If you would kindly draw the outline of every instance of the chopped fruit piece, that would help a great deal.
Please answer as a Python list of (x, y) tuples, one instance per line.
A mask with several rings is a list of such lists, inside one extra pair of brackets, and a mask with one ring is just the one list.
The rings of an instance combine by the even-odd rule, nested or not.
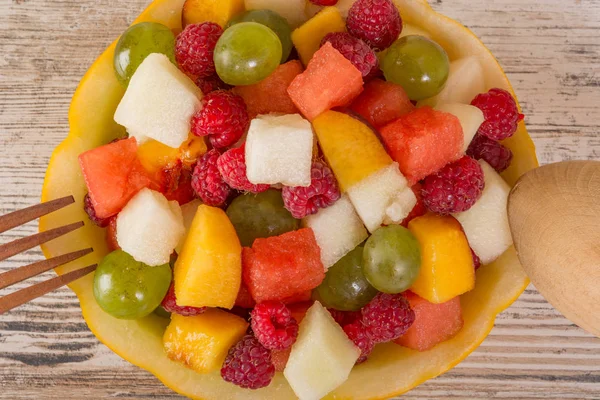
[(329, 32), (345, 32), (346, 28), (345, 23), (337, 8), (333, 7), (325, 8), (301, 26), (292, 32), (292, 40), (298, 52), (300, 58), (304, 65), (307, 65), (319, 48), (322, 40)]
[(279, 66), (273, 73), (263, 80), (253, 85), (241, 86), (234, 87), (232, 91), (243, 98), (247, 106), (248, 114), (252, 120), (258, 115), (274, 113), (281, 114), (295, 114), (299, 112), (287, 92), (287, 89), (296, 76), (303, 72), (302, 64), (297, 60), (293, 60)]
[(196, 214), (198, 208), (202, 203), (198, 198), (181, 206), (181, 209), (185, 231), (185, 234), (175, 250), (179, 254), (180, 254), (184, 243), (191, 226), (194, 218)]
[(330, 308), (328, 310), (336, 322), (342, 327), (346, 325), (351, 324), (361, 319), (362, 315), (360, 311), (342, 311)]
[(231, 86), (223, 82), (216, 74), (205, 77), (201, 77), (197, 78), (195, 82), (197, 86), (201, 89), (202, 93), (205, 95), (214, 91), (219, 90), (227, 90), (231, 89)]
[(325, 43), (314, 55), (308, 64), (306, 70), (295, 78), (288, 88), (288, 92), (293, 102), (308, 119), (312, 121), (320, 114), (334, 107), (345, 106), (351, 103), (361, 92), (363, 88), (362, 74), (357, 68), (329, 43)]
[(303, 301), (305, 302), (300, 302), (292, 304), (289, 304), (288, 307), (290, 310), (293, 318), (300, 324), (304, 318), (308, 310), (312, 305), (314, 303), (311, 301)]
[(188, 138), (191, 117), (201, 106), (202, 91), (163, 54), (153, 53), (148, 56), (137, 69), (130, 81), (129, 85), (114, 114), (114, 120), (126, 128), (131, 137), (135, 137), (140, 144), (150, 138), (158, 141), (172, 148), (177, 148)]
[(220, 173), (224, 181), (233, 189), (255, 193), (263, 192), (269, 189), (270, 185), (265, 184), (255, 185), (248, 180), (246, 170), (245, 153), (245, 149), (242, 147), (228, 150), (218, 158), (217, 165)]
[(184, 30), (177, 37), (175, 49), (175, 54), (177, 62), (182, 71), (190, 75), (197, 77), (207, 77), (215, 74), (215, 66), (213, 58), (214, 51), (216, 44), (224, 30), (217, 24), (206, 20), (200, 23), (196, 23), (186, 26)]
[(182, 162), (183, 166), (188, 169), (191, 169), (193, 165), (197, 163), (198, 159), (207, 152), (207, 146), (204, 139), (191, 134), (188, 135), (188, 140), (183, 143), (179, 148), (179, 158)]
[(251, 328), (259, 342), (268, 349), (273, 350), (282, 350), (291, 347), (296, 340), (298, 333), (298, 322), (292, 317), (291, 312), (283, 303), (279, 302), (268, 301), (268, 302), (259, 303), (251, 312)]
[(471, 250), (473, 261), (475, 271), (477, 271), (481, 266), (481, 261), (478, 255), (471, 249)]
[[(339, 10), (343, 18), (346, 19), (348, 14), (349, 10), (356, 0), (338, 0), (334, 6)], [(316, 5), (309, 1), (306, 2), (305, 15), (310, 18), (317, 14), (317, 13), (323, 9), (323, 6)], [(333, 2), (333, 0), (320, 0), (323, 1)]]
[(162, 194), (145, 188), (132, 198), (118, 215), (117, 220), (117, 240), (120, 247), (137, 261), (153, 266), (161, 265), (169, 262), (171, 254), (184, 235), (185, 231), (181, 209), (176, 201), (169, 202)]
[(378, 129), (395, 120), (400, 117), (409, 113), (415, 109), (403, 88), (399, 85), (379, 79), (374, 79), (365, 85), (364, 90), (355, 100), (350, 107), (353, 111), (357, 113), (374, 127)]
[(391, 45), (398, 37), (402, 30), (402, 20), (396, 6), (392, 0), (357, 0), (348, 12), (347, 23), (348, 31), (353, 35), (363, 40), (372, 47), (377, 50), (383, 50)]
[(324, 277), (324, 269), (320, 257), (320, 250), (316, 242), (314, 234), (311, 229), (305, 228), (278, 236), (264, 239), (256, 239), (252, 248), (243, 248), (243, 278), (253, 298), (258, 302), (273, 300), (280, 300), (311, 290), (319, 285)]
[(391, 341), (401, 336), (408, 330), (415, 320), (415, 314), (406, 298), (401, 294), (393, 294), (379, 293), (370, 303), (361, 310), (362, 315), (361, 320), (370, 338), (377, 343), (382, 343)]
[(235, 302), (235, 306), (240, 307), (247, 309), (253, 309), (256, 304), (246, 286), (242, 281), (242, 283)]
[(307, 291), (282, 299), (281, 302), (287, 305), (306, 302), (310, 301), (312, 297), (312, 290), (307, 290)]
[(225, 212), (217, 208), (201, 205), (198, 209), (184, 243), (182, 251), (177, 260), (174, 267), (175, 281), (175, 292), (180, 306), (207, 307), (220, 307), (229, 309), (234, 306), (241, 284), (241, 247), (234, 229)]
[(368, 236), (367, 232), (348, 197), (344, 195), (336, 202), (332, 206), (319, 210), (316, 214), (308, 216), (303, 220), (303, 225), (313, 230), (318, 244), (321, 250), (321, 259), (326, 269), (332, 266), (345, 255), (365, 240)]
[(484, 120), (483, 112), (476, 107), (467, 104), (451, 103), (445, 103), (447, 104), (442, 104), (436, 107), (436, 110), (452, 114), (458, 118), (462, 128), (464, 139), (463, 152), (466, 152), (470, 144)]
[(371, 339), (367, 332), (366, 328), (363, 324), (359, 321), (344, 326), (343, 329), (346, 334), (351, 341), (361, 350), (361, 354), (356, 363), (358, 364), (364, 362), (370, 354), (375, 346), (375, 342)]
[(276, 372), (283, 372), (285, 368), (291, 352), (291, 347), (283, 350), (275, 350), (271, 351), (271, 358)]
[(475, 275), (470, 247), (459, 223), (452, 216), (441, 216), (433, 214), (428, 214), (413, 220), (409, 223), (409, 230), (415, 235), (421, 246), (421, 267), (419, 275), (410, 290), (429, 301), (436, 304), (443, 303), (472, 289), (475, 284)]
[(507, 204), (510, 187), (494, 169), (484, 161), (480, 159), (479, 163), (483, 169), (485, 180), (485, 186), (482, 196), (472, 208), (465, 212), (453, 214), (461, 224), (471, 246), (484, 265), (491, 263), (506, 251), (512, 244), (512, 238), (508, 221)]
[(399, 163), (400, 169), (411, 185), (442, 168), (446, 164), (461, 157), (464, 142), (464, 138), (460, 121), (454, 115), (434, 110), (429, 107), (423, 107), (403, 116), (382, 128), (380, 132), (384, 142), (392, 158)]
[(513, 156), (512, 151), (498, 142), (481, 135), (476, 135), (467, 150), (467, 154), (477, 160), (483, 159), (499, 173), (505, 170), (510, 166)]
[(260, 344), (257, 338), (251, 335), (246, 335), (235, 346), (230, 349), (221, 369), (221, 375), (224, 380), (246, 389), (258, 389), (269, 385), (275, 373), (275, 369), (272, 361), (271, 352)]
[(416, 35), (423, 36), (427, 38), (431, 39), (431, 37), (429, 33), (425, 30), (421, 28), (414, 25), (404, 23), (399, 38), (411, 35)]
[(485, 117), (485, 121), (480, 127), (478, 133), (494, 140), (503, 140), (512, 136), (517, 130), (518, 124), (525, 116), (519, 112), (516, 102), (510, 93), (503, 89), (494, 88), (485, 93), (479, 94), (472, 100), (471, 104), (482, 110)]
[(158, 173), (159, 191), (164, 194), (169, 201), (174, 200), (178, 202), (181, 205), (185, 204), (191, 201), (195, 198), (195, 193), (191, 185), (192, 175), (192, 171), (183, 167), (182, 161), (177, 160), (174, 164), (166, 167)]
[(171, 284), (170, 288), (161, 303), (162, 308), (169, 313), (173, 313), (185, 316), (193, 316), (201, 314), (206, 311), (206, 307), (182, 307), (177, 304), (177, 300), (175, 294), (174, 284)]
[(288, 186), (309, 186), (311, 182), (311, 167), (313, 144), (313, 135), (310, 123), (297, 114), (290, 115), (264, 115), (252, 120), (246, 141), (245, 150), (248, 180), (254, 184), (274, 184), (281, 183)]
[(411, 220), (426, 214), (427, 213), (427, 209), (424, 204), (422, 198), (421, 194), (422, 186), (418, 183), (411, 188), (416, 197), (417, 202), (408, 216), (402, 221), (400, 225), (404, 227), (408, 227), (408, 224)]
[(97, 226), (103, 228), (107, 227), (110, 221), (110, 217), (108, 218), (98, 218), (94, 209), (89, 193), (86, 193), (83, 200), (84, 204), (84, 210), (88, 216), (91, 222)]
[(316, 5), (321, 6), (333, 6), (337, 4), (338, 0), (310, 0), (310, 2)]
[(378, 59), (375, 53), (366, 43), (359, 39), (354, 37), (346, 32), (333, 32), (328, 34), (321, 40), (321, 45), (329, 41), (335, 49), (336, 49), (345, 57), (362, 73), (363, 78), (367, 79), (375, 76), (380, 73)]
[(163, 340), (165, 352), (171, 360), (180, 362), (199, 373), (211, 372), (220, 368), (230, 348), (236, 344), (244, 335), (248, 327), (248, 323), (243, 319), (228, 312), (217, 309), (207, 309), (204, 313), (194, 316), (184, 316), (176, 314), (171, 314), (171, 321), (164, 334)]
[(148, 172), (152, 173), (156, 173), (167, 166), (176, 162), (179, 154), (179, 149), (170, 147), (158, 141), (150, 139), (138, 146), (137, 155), (141, 163)]
[(223, 27), (224, 27), (231, 18), (244, 10), (244, 0), (186, 0), (184, 3), (182, 13), (182, 25), (185, 27), (190, 24), (194, 24), (209, 21), (216, 23)]
[(308, 312), (300, 325), (299, 336), (293, 347), (284, 371), (284, 376), (300, 400), (313, 400), (320, 399), (344, 382), (348, 377), (352, 368), (360, 356), (361, 352), (346, 335), (343, 330), (335, 321), (328, 312), (319, 302), (315, 302)]
[(195, 192), (205, 204), (217, 207), (223, 206), (231, 193), (231, 189), (223, 179), (218, 169), (217, 162), (220, 155), (217, 150), (212, 149), (201, 157), (193, 172), (191, 185)]
[(464, 324), (462, 316), (460, 301), (460, 297), (456, 297), (444, 303), (435, 304), (428, 301), (411, 292), (406, 292), (405, 296), (409, 302), (415, 314), (415, 320), (413, 324), (406, 333), (393, 342), (403, 346), (420, 351), (425, 351), (431, 349), (436, 345), (453, 337), (460, 331)]
[(284, 1), (278, 0), (245, 0), (245, 6), (246, 10), (256, 10), (267, 9), (275, 12), (285, 18), (292, 28), (295, 28), (304, 22), (305, 18), (304, 14), (305, 0), (288, 0)]
[(106, 234), (105, 236), (107, 244), (108, 250), (112, 252), (120, 249), (117, 239), (117, 223), (116, 225), (117, 217), (113, 215), (110, 219), (109, 224), (106, 230)]

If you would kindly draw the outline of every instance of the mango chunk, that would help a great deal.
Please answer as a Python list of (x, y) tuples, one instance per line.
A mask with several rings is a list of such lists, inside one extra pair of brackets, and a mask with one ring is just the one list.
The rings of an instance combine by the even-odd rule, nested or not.
[(223, 28), (231, 18), (245, 9), (244, 4), (244, 0), (186, 0), (183, 6), (182, 17), (182, 25), (185, 26), (190, 24), (206, 22), (213, 22), (218, 24)]
[(346, 29), (346, 24), (339, 11), (336, 7), (326, 7), (312, 18), (292, 32), (292, 40), (298, 52), (300, 59), (306, 66), (316, 51), (320, 48), (320, 44), (322, 40), (328, 33), (335, 32), (344, 32)]

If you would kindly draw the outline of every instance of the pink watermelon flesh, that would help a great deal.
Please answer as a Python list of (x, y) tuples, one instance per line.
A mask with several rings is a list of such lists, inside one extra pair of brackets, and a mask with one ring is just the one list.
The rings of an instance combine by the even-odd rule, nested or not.
[(364, 90), (354, 101), (350, 107), (351, 109), (362, 117), (374, 127), (378, 129), (400, 117), (409, 113), (415, 109), (403, 88), (399, 85), (379, 79), (374, 79), (365, 85)]

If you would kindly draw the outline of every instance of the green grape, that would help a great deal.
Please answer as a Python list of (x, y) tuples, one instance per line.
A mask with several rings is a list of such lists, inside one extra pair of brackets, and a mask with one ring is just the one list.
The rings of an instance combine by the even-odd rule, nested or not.
[(282, 45), (277, 35), (269, 28), (264, 25), (253, 22), (242, 22), (229, 27), (219, 39), (216, 45), (214, 53), (214, 60), (217, 73), (224, 82), (231, 85), (249, 85), (259, 82), (271, 74), (279, 65), (282, 55)]
[(167, 27), (159, 23), (151, 22), (143, 22), (134, 25), (127, 29), (120, 38), (115, 48), (114, 57), (114, 67), (116, 75), (120, 83), (125, 87), (127, 87), (131, 78), (139, 66), (148, 55), (154, 53), (161, 53), (166, 55), (176, 65), (174, 50), (175, 44), (175, 37), (172, 31)]
[(325, 278), (317, 290), (318, 297), (324, 305), (331, 308), (347, 311), (355, 311), (360, 309), (364, 306), (377, 294), (377, 290), (369, 283), (363, 273), (363, 248), (359, 246), (347, 254), (331, 267), (327, 271)]
[(401, 38), (395, 42), (385, 52), (381, 59), (381, 68), (384, 73), (386, 80), (393, 82), (402, 86), (411, 100), (420, 100), (437, 95), (442, 89), (448, 77), (449, 71), (449, 59), (443, 48), (433, 41), (425, 37), (417, 35), (410, 35)]
[(171, 315), (171, 313), (167, 311), (161, 306), (160, 305), (154, 310), (154, 314), (155, 314), (160, 317), (163, 318), (169, 319)]
[(236, 24), (243, 22), (255, 22), (266, 26), (275, 32), (282, 44), (282, 52), (281, 63), (285, 62), (288, 58), (291, 52), (293, 45), (291, 38), (291, 29), (286, 19), (275, 12), (271, 10), (264, 9), (262, 10), (250, 10), (237, 15), (229, 21), (227, 28)]
[(229, 205), (226, 212), (236, 230), (242, 246), (251, 246), (256, 238), (265, 238), (278, 235), (298, 229), (299, 221), (293, 218), (288, 210), (284, 208), (283, 200), (280, 192), (274, 189), (270, 189), (257, 195), (249, 193), (238, 197)]
[(421, 262), (420, 245), (412, 233), (407, 229), (398, 225), (382, 227), (375, 231), (365, 244), (363, 256), (363, 271), (367, 279), (377, 290), (387, 293), (400, 293), (410, 288), (420, 272)]
[(169, 264), (158, 266), (150, 266), (134, 260), (132, 256), (120, 249), (107, 255), (100, 263), (95, 273), (93, 289), (94, 295), (100, 307), (111, 316), (122, 319), (136, 319), (146, 316), (154, 311), (160, 304), (166, 294), (171, 282), (172, 274)]

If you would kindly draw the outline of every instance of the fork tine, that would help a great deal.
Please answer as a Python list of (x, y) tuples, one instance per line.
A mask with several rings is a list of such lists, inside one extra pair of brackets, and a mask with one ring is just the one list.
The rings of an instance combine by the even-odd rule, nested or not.
[(68, 273), (34, 285), (20, 290), (0, 298), (0, 315), (7, 311), (30, 301), (56, 289), (64, 285), (72, 282), (88, 274), (96, 269), (97, 265), (96, 264), (77, 270)]
[(24, 238), (15, 240), (6, 244), (0, 245), (0, 261), (4, 260), (14, 255), (66, 234), (83, 226), (84, 222), (81, 221), (43, 232)]
[(2, 233), (17, 226), (21, 225), (71, 204), (75, 202), (73, 195), (57, 199), (36, 205), (1, 216), (0, 217), (0, 233)]
[(92, 252), (92, 248), (77, 251), (38, 262), (10, 270), (1, 274), (0, 275), (0, 289), (2, 289), (19, 282), (40, 274), (54, 268), (84, 256)]

